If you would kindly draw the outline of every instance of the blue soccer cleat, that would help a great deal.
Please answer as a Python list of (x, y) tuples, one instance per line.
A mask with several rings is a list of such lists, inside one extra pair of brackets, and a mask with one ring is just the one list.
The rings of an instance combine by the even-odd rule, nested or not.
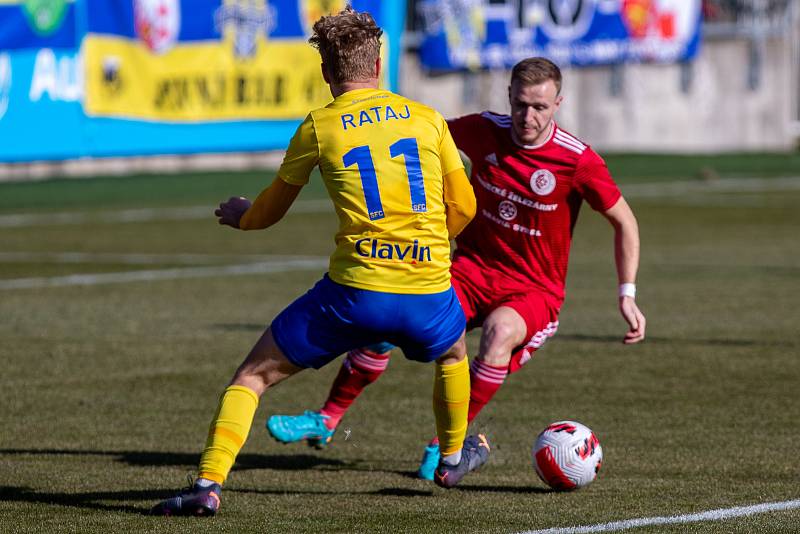
[(490, 450), (490, 446), (484, 435), (479, 434), (476, 436), (470, 436), (465, 439), (462, 450), (462, 455), (459, 464), (452, 466), (445, 464), (440, 460), (439, 464), (434, 473), (434, 481), (438, 486), (449, 489), (457, 485), (467, 473), (476, 470), (488, 461)]
[(220, 500), (221, 486), (215, 483), (209, 486), (200, 487), (196, 482), (174, 497), (162, 501), (154, 506), (150, 511), (150, 515), (169, 516), (194, 516), (207, 517), (214, 516), (220, 507)]
[(436, 443), (431, 443), (425, 447), (423, 455), (417, 474), (418, 478), (428, 480), (434, 480), (434, 473), (439, 463), (440, 457), (440, 450), (438, 442)]
[(294, 416), (284, 415), (274, 415), (268, 419), (266, 426), (271, 436), (278, 441), (284, 443), (292, 443), (305, 440), (308, 445), (319, 449), (325, 448), (331, 441), (336, 429), (329, 430), (324, 421), (330, 418), (317, 412), (307, 410), (301, 415)]

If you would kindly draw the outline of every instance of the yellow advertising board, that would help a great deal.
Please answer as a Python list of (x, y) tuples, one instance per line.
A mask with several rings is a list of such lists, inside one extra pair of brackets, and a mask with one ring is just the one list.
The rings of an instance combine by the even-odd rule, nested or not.
[[(310, 30), (309, 17), (316, 17), (327, 9), (341, 7), (345, 2), (288, 2), (295, 7), (297, 24), (276, 25), (287, 17), (277, 12), (275, 6), (263, 1), (254, 3), (226, 0), (213, 9), (202, 9), (201, 1), (193, 12), (187, 12), (186, 4), (177, 0), (134, 0), (133, 18), (134, 34), (128, 35), (115, 29), (88, 33), (83, 42), (86, 81), (85, 111), (89, 116), (124, 118), (153, 121), (206, 122), (210, 121), (295, 119), (304, 117), (311, 109), (325, 105), (332, 97), (321, 75), (319, 54), (307, 41)], [(189, 16), (201, 19), (202, 23), (195, 23), (187, 30), (180, 25)], [(387, 58), (388, 39), (383, 40), (382, 55)]]

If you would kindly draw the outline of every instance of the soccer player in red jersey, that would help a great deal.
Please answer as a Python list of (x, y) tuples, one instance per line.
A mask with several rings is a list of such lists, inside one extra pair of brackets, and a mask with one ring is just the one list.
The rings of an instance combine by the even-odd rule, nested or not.
[[(619, 286), (619, 309), (629, 328), (622, 341), (628, 345), (644, 340), (646, 320), (635, 301), (635, 281), (639, 260), (639, 236), (636, 218), (611, 177), (603, 159), (585, 143), (560, 128), (553, 119), (562, 102), (560, 69), (545, 58), (528, 58), (513, 67), (509, 92), (511, 116), (485, 112), (447, 121), (457, 146), (472, 162), (471, 181), (477, 200), (477, 215), (456, 240), (457, 247), (451, 268), (452, 282), (467, 319), (467, 329), (483, 326), (479, 352), (471, 367), (471, 389), (468, 418), (471, 422), (499, 389), (508, 373), (518, 371), (558, 328), (558, 314), (565, 296), (564, 290), (572, 235), (583, 200), (607, 219), (614, 228), (614, 250)], [(300, 416), (272, 416), (267, 424), (271, 434), (282, 442), (305, 440), (320, 447), (329, 442), (340, 419), (361, 391), (387, 367), (390, 346), (375, 346), (349, 353), (320, 413), (308, 411)], [(426, 450), (419, 476), (430, 479), (438, 454), (436, 439)]]

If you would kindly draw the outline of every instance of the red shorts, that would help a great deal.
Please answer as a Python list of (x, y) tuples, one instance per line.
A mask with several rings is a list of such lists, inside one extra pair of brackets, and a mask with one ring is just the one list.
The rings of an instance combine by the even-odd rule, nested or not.
[(497, 308), (504, 306), (514, 309), (525, 321), (527, 330), (525, 343), (515, 348), (509, 363), (509, 372), (513, 373), (530, 360), (534, 352), (556, 333), (558, 326), (558, 305), (553, 297), (535, 288), (523, 285), (500, 272), (486, 269), (477, 265), (463, 256), (457, 256), (454, 260), (450, 271), (452, 277), (451, 281), (466, 317), (468, 330), (480, 327), (487, 316)]

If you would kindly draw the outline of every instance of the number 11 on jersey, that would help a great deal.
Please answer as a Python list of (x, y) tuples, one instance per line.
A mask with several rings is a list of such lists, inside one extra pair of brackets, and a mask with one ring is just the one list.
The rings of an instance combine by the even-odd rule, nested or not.
[[(381, 202), (377, 176), (369, 145), (362, 145), (352, 149), (343, 156), (343, 162), (346, 168), (355, 164), (358, 168), (364, 194), (369, 220), (377, 220), (386, 217)], [(423, 212), (427, 211), (423, 176), (420, 161), (417, 140), (413, 138), (403, 138), (389, 146), (391, 159), (403, 155), (409, 184), (412, 212)]]

